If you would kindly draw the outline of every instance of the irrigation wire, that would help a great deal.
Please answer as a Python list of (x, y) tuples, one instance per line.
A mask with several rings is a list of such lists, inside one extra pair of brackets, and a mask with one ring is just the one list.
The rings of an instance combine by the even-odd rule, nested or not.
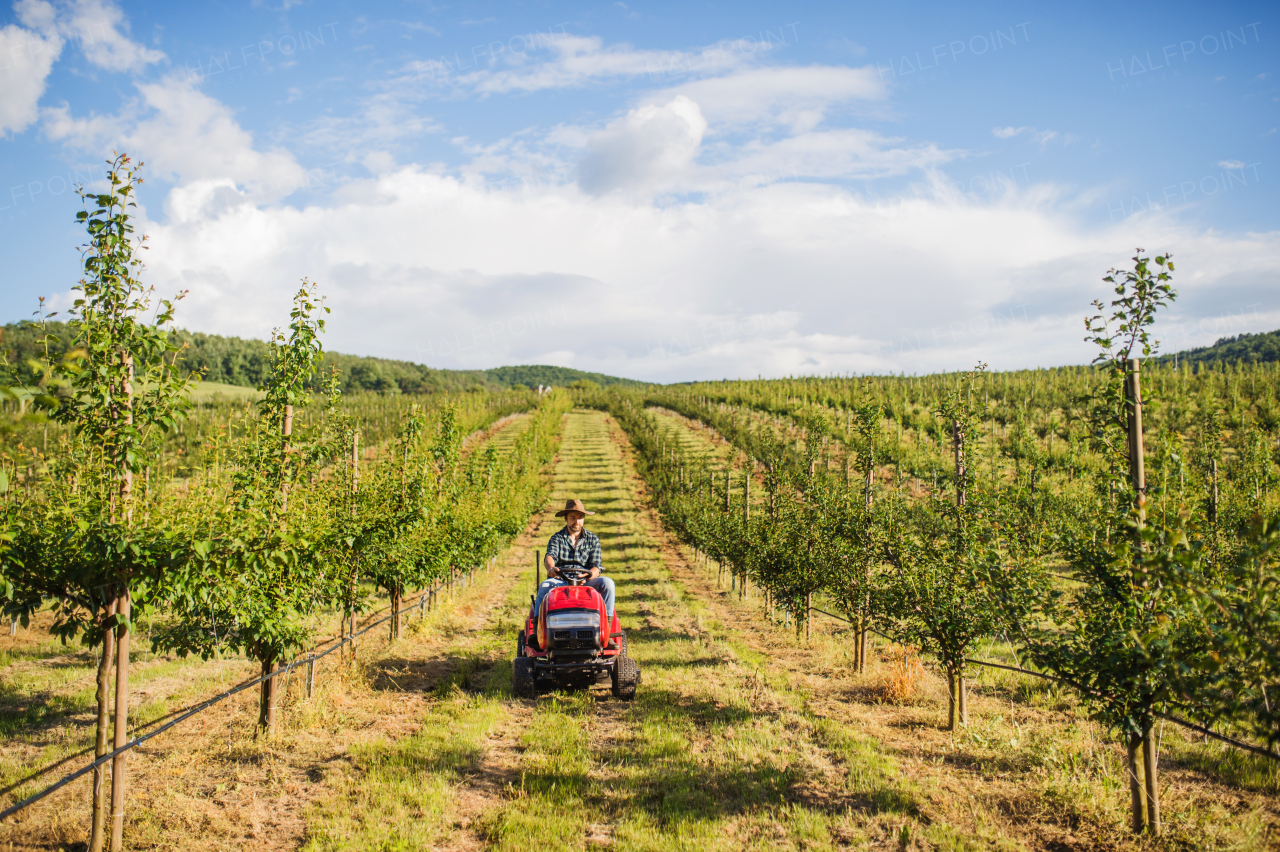
[[(162, 726), (137, 737), (120, 747), (104, 755), (77, 771), (68, 775), (41, 791), (0, 812), (0, 821), (24, 809), (108, 762), (117, 756), (130, 750), (199, 713), (244, 690), (289, 673), (299, 666), (317, 661), (394, 617), (395, 613), (391, 613), (347, 637), (320, 653), (312, 653), (294, 660), (270, 673), (246, 682), (212, 697), (178, 716)], [(419, 600), (427, 598), (431, 591), (424, 591), (419, 596)]]
[[(1280, 755), (1271, 750), (1216, 733), (1209, 728), (1168, 713), (1156, 712), (1156, 716), (1229, 745), (1272, 760), (1280, 761)], [(1006, 670), (1064, 684), (1085, 693), (1090, 690), (1064, 678), (1016, 666), (969, 658), (965, 658), (964, 663)], [(814, 607), (812, 611), (849, 624), (853, 624), (851, 620)], [(892, 637), (868, 627), (871, 632), (893, 642)]]

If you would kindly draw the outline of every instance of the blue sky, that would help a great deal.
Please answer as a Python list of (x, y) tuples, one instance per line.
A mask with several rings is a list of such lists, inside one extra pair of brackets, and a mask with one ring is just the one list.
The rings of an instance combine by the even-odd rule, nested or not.
[(1008, 4), (490, 3), (112, 3), (107, 0), (24, 0), (0, 11), (0, 207), (5, 261), (0, 307), (5, 322), (29, 316), (41, 294), (64, 306), (78, 271), (75, 182), (93, 183), (113, 148), (148, 162), (141, 223), (150, 240), (147, 278), (162, 295), (187, 289), (179, 320), (194, 330), (262, 337), (287, 318), (288, 297), (303, 276), (319, 282), (333, 308), (328, 347), (461, 368), (545, 362), (661, 381), (730, 376), (960, 369), (982, 359), (998, 369), (1088, 361), (1081, 323), (1108, 267), (1126, 262), (1135, 246), (1174, 253), (1181, 299), (1158, 328), (1168, 350), (1280, 327), (1280, 224), (1276, 220), (1280, 29), (1264, 4)]

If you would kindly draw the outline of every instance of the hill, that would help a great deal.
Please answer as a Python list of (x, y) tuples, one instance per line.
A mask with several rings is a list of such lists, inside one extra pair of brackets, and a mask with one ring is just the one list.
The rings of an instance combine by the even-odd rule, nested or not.
[(1280, 361), (1280, 329), (1272, 332), (1253, 334), (1243, 334), (1221, 338), (1210, 346), (1190, 349), (1173, 354), (1164, 355), (1154, 360), (1161, 362), (1173, 362), (1176, 356), (1178, 363), (1210, 363), (1214, 362), (1235, 363), (1255, 363)]
[[(415, 393), (459, 392), (502, 389), (520, 385), (528, 387), (543, 385), (563, 386), (582, 380), (599, 384), (643, 387), (645, 383), (596, 373), (544, 365), (500, 367), (487, 370), (458, 370), (438, 369), (412, 362), (326, 351), (321, 369), (324, 373), (334, 366), (341, 370), (343, 392), (360, 391)], [(188, 347), (181, 361), (189, 371), (202, 372), (206, 382), (249, 388), (256, 387), (266, 379), (271, 349), (266, 341), (177, 330), (176, 339)], [(38, 378), (27, 362), (44, 357), (45, 344), (40, 329), (27, 321), (0, 326), (0, 343), (17, 384), (32, 384)], [(57, 359), (71, 346), (72, 334), (65, 323), (52, 321), (47, 324), (49, 355)]]
[(602, 386), (619, 386), (641, 388), (648, 386), (645, 382), (568, 368), (545, 365), (520, 365), (494, 368), (483, 371), (493, 380), (501, 383), (505, 386), (522, 385), (535, 389), (538, 385), (566, 386), (578, 381), (589, 381)]

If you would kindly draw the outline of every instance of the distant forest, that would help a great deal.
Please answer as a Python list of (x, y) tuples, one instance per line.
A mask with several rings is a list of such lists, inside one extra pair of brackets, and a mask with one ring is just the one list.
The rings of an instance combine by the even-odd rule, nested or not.
[[(1280, 330), (1270, 332), (1223, 337), (1210, 346), (1191, 349), (1176, 353), (1177, 363), (1211, 363), (1215, 362), (1232, 363), (1252, 363), (1280, 361)], [(1156, 359), (1162, 362), (1174, 362), (1175, 354), (1168, 354)]]
[[(483, 370), (445, 370), (405, 361), (325, 352), (322, 373), (335, 364), (341, 371), (343, 392), (362, 391), (413, 393), (452, 393), (516, 387), (565, 386), (586, 380), (601, 385), (645, 386), (643, 382), (565, 368), (541, 365), (509, 366)], [(265, 380), (270, 360), (270, 346), (264, 341), (177, 330), (176, 341), (188, 347), (179, 363), (189, 371), (202, 373), (205, 381), (255, 388)], [(42, 360), (45, 353), (45, 333), (29, 322), (7, 324), (0, 328), (0, 345), (20, 384), (34, 383), (39, 376), (28, 364), (32, 360)], [(73, 336), (64, 322), (48, 322), (48, 354), (56, 360), (70, 348)]]

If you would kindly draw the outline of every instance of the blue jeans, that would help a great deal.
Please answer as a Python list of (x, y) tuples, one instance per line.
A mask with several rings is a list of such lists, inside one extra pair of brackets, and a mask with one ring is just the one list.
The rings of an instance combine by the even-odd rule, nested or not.
[[(602, 576), (588, 581), (586, 585), (596, 590), (604, 600), (607, 614), (611, 619), (614, 613), (615, 597), (615, 588), (614, 583), (610, 578)], [(543, 581), (538, 587), (535, 605), (535, 613), (539, 612), (543, 600), (551, 589), (566, 585), (566, 581), (554, 578)]]

